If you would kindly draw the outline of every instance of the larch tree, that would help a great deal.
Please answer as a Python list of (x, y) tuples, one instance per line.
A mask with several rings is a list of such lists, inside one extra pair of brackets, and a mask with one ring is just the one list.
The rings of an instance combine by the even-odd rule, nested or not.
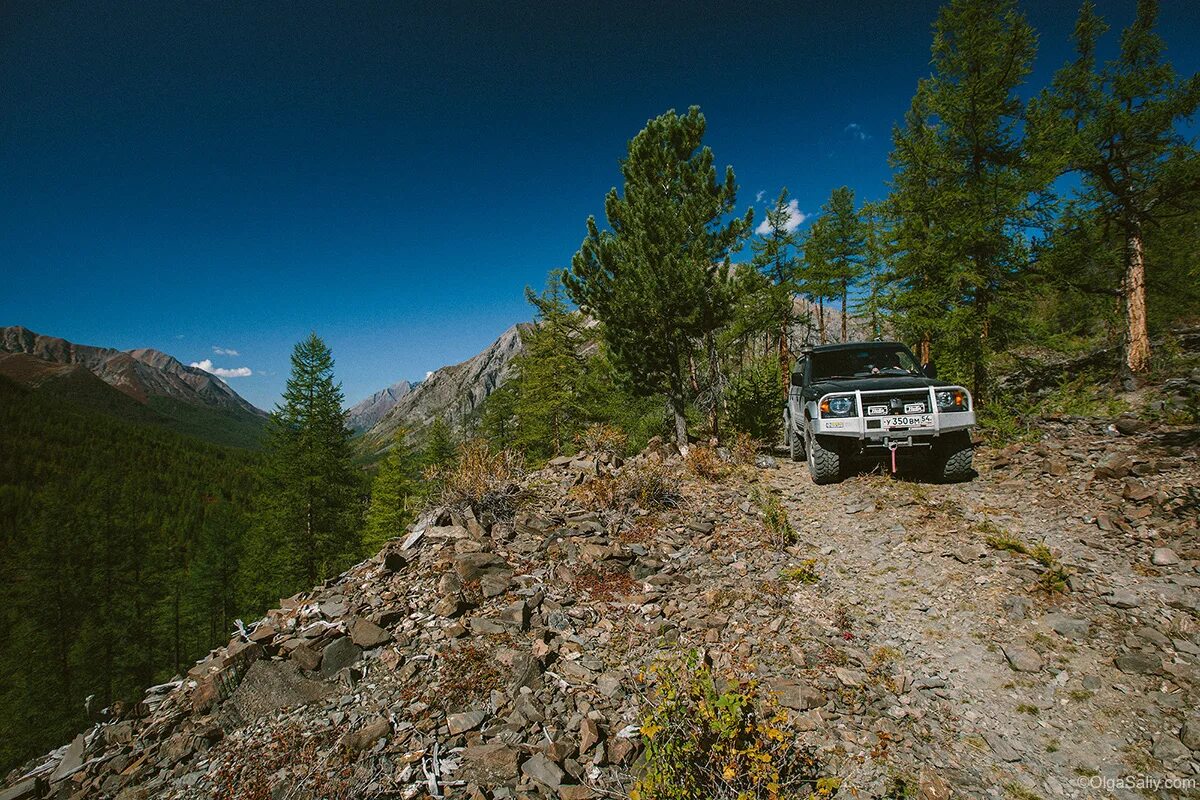
[(671, 409), (677, 444), (686, 449), (687, 365), (699, 342), (712, 342), (714, 332), (727, 320), (731, 310), (729, 252), (740, 244), (751, 228), (752, 209), (741, 217), (733, 217), (737, 186), (732, 167), (726, 167), (723, 181), (718, 181), (711, 150), (702, 143), (707, 122), (697, 106), (681, 116), (672, 110), (650, 121), (629, 143), (626, 157), (622, 161), (623, 193), (613, 188), (604, 199), (608, 230), (601, 230), (593, 216), (587, 220), (587, 234), (563, 281), (572, 300), (603, 323), (604, 338), (612, 354), (639, 394), (665, 394)]
[(921, 340), (922, 360), (929, 358), (932, 343), (970, 383), (977, 398), (982, 399), (988, 385), (988, 361), (1003, 341), (1006, 302), (1029, 258), (1024, 231), (1043, 222), (1041, 195), (1048, 181), (1026, 151), (1023, 129), (1026, 109), (1017, 92), (1030, 71), (1036, 49), (1036, 34), (1012, 1), (953, 0), (941, 9), (934, 27), (931, 76), (921, 80), (904, 125), (893, 133), (891, 212), (896, 217), (895, 304)]
[(781, 384), (785, 393), (790, 384), (791, 357), (790, 352), (790, 335), (795, 316), (793, 299), (797, 289), (796, 280), (798, 270), (796, 223), (788, 198), (788, 190), (783, 187), (774, 206), (766, 212), (765, 230), (760, 237), (750, 242), (753, 254), (752, 266), (769, 280), (769, 285), (763, 287), (764, 291), (750, 293), (744, 291), (742, 296), (751, 296), (768, 307), (761, 310), (776, 321), (777, 349)]
[(840, 341), (848, 341), (849, 294), (862, 280), (867, 259), (867, 245), (866, 228), (856, 209), (853, 190), (843, 185), (832, 192), (829, 202), (823, 206), (819, 226), (814, 228), (807, 247), (814, 249), (814, 264), (818, 265), (819, 280), (826, 287), (824, 291), (840, 300), (841, 308)]
[(265, 451), (265, 487), (260, 499), (255, 536), (258, 557), (267, 561), (267, 590), (279, 594), (309, 587), (351, 565), (361, 552), (360, 478), (351, 461), (351, 431), (347, 428), (342, 408), (343, 394), (333, 375), (334, 361), (329, 347), (314, 333), (296, 345), (291, 356), (292, 369), (282, 399), (270, 417)]
[(367, 511), (363, 536), (365, 553), (376, 553), (388, 540), (401, 534), (412, 519), (420, 493), (419, 472), (419, 459), (408, 443), (408, 430), (402, 427), (394, 432), (392, 445), (383, 459), (372, 482), (370, 502)]
[(1133, 23), (1122, 34), (1118, 57), (1102, 64), (1098, 61), (1097, 44), (1107, 28), (1090, 1), (1083, 4), (1074, 32), (1076, 58), (1056, 72), (1051, 85), (1032, 104), (1031, 115), (1035, 138), (1043, 155), (1083, 178), (1077, 197), (1082, 207), (1095, 213), (1104, 225), (1121, 232), (1123, 273), (1117, 290), (1122, 300), (1125, 320), (1125, 366), (1131, 374), (1144, 373), (1150, 368), (1151, 351), (1146, 308), (1147, 232), (1166, 220), (1195, 210), (1200, 199), (1200, 159), (1194, 146), (1179, 130), (1179, 125), (1194, 115), (1200, 102), (1200, 74), (1181, 79), (1163, 58), (1164, 43), (1154, 30), (1159, 4), (1153, 0), (1139, 0)]

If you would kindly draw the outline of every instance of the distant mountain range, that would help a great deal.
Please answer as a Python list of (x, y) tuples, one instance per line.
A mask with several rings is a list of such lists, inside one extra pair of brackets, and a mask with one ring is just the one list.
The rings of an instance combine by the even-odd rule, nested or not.
[(121, 417), (160, 424), (222, 444), (253, 446), (259, 443), (268, 414), (247, 402), (221, 379), (198, 368), (185, 365), (173, 357), (153, 349), (120, 350), (76, 344), (61, 338), (39, 334), (20, 326), (0, 327), (0, 375), (28, 388), (61, 396)]
[[(440, 416), (453, 427), (461, 428), (490, 394), (510, 378), (512, 359), (524, 350), (520, 332), (532, 327), (531, 323), (519, 323), (506, 330), (482, 352), (461, 363), (443, 367), (433, 372), (423, 381), (410, 387), (402, 382), (379, 392), (350, 409), (351, 427), (363, 431), (368, 444), (383, 445), (400, 426), (420, 432)], [(370, 424), (361, 424), (370, 417), (375, 417)], [(408, 390), (392, 392), (405, 385)]]
[(376, 424), (398, 403), (401, 398), (411, 392), (419, 383), (413, 384), (406, 380), (402, 380), (390, 386), (373, 394), (369, 397), (349, 408), (346, 413), (347, 426), (357, 433), (365, 432)]

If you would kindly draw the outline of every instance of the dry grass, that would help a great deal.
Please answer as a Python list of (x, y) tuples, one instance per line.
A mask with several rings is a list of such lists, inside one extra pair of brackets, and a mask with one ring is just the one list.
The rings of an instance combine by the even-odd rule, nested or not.
[(719, 457), (714, 449), (705, 445), (695, 445), (690, 448), (685, 459), (685, 465), (688, 471), (697, 477), (707, 480), (719, 480), (724, 472), (724, 467)]
[(460, 445), (456, 462), (436, 474), (441, 486), (441, 501), (448, 506), (473, 508), (478, 515), (489, 515), (497, 519), (508, 519), (516, 509), (521, 493), (519, 482), (524, 475), (520, 456), (513, 450), (492, 451), (485, 440), (473, 439)]
[(569, 586), (575, 595), (585, 593), (594, 601), (609, 601), (636, 593), (641, 589), (641, 584), (625, 571), (607, 569), (601, 570), (587, 569), (577, 575)]
[(612, 457), (619, 457), (625, 454), (628, 444), (628, 435), (618, 427), (602, 423), (597, 423), (588, 426), (579, 434), (575, 438), (577, 446), (584, 452), (600, 454), (606, 454)]
[(733, 463), (740, 465), (753, 465), (762, 446), (762, 442), (748, 433), (738, 432), (729, 444), (730, 453)]

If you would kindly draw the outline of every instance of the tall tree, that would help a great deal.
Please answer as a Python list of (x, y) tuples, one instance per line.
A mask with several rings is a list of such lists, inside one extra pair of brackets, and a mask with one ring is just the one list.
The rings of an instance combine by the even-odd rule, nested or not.
[(350, 430), (346, 426), (342, 408), (343, 394), (333, 375), (334, 361), (329, 347), (314, 333), (296, 345), (291, 358), (292, 369), (282, 399), (270, 417), (266, 446), (265, 484), (255, 531), (259, 557), (267, 559), (275, 569), (265, 581), (275, 596), (314, 584), (350, 565), (361, 554), (359, 476), (351, 462)]
[(836, 285), (832, 278), (833, 268), (829, 258), (831, 248), (829, 242), (831, 238), (830, 221), (823, 216), (815, 220), (808, 230), (802, 244), (803, 258), (799, 275), (799, 287), (809, 302), (817, 305), (817, 323), (819, 344), (826, 344), (828, 339), (825, 310), (825, 301), (832, 298), (836, 291)]
[(862, 280), (867, 259), (866, 227), (855, 208), (854, 193), (849, 187), (843, 186), (833, 190), (829, 201), (822, 209), (821, 224), (814, 228), (807, 247), (813, 249), (814, 264), (818, 265), (819, 279), (841, 301), (841, 341), (848, 341), (849, 294)]
[(583, 318), (569, 308), (565, 298), (561, 270), (550, 272), (545, 291), (539, 295), (526, 288), (526, 298), (535, 309), (535, 326), (522, 332), (524, 352), (514, 360), (513, 371), (518, 392), (515, 398), (514, 411), (518, 424), (513, 441), (521, 451), (537, 459), (559, 455), (570, 446), (575, 436), (583, 427), (585, 415), (583, 385), (587, 363), (579, 351), (584, 339)]
[(727, 220), (734, 210), (737, 189), (733, 169), (727, 166), (723, 182), (718, 182), (711, 149), (701, 144), (707, 122), (697, 106), (681, 117), (672, 110), (652, 120), (631, 140), (621, 166), (625, 189), (621, 195), (615, 187), (606, 195), (605, 210), (610, 230), (601, 231), (593, 216), (587, 222), (588, 232), (564, 280), (571, 299), (603, 323), (606, 342), (635, 389), (643, 394), (665, 393), (673, 413), (676, 442), (686, 448), (686, 365), (698, 342), (712, 342), (712, 333), (727, 319), (731, 308), (728, 253), (748, 235), (753, 213)]
[(426, 433), (424, 446), (422, 454), (422, 465), (425, 470), (438, 470), (448, 465), (455, 460), (457, 451), (454, 435), (444, 417), (438, 415), (434, 420)]
[(862, 281), (866, 284), (866, 291), (855, 306), (855, 313), (866, 320), (874, 339), (883, 337), (883, 323), (887, 284), (887, 262), (890, 232), (887, 219), (879, 203), (865, 203), (860, 216), (864, 227), (865, 242)]
[(378, 551), (386, 541), (401, 534), (412, 519), (419, 493), (419, 462), (408, 443), (408, 430), (398, 427), (393, 436), (393, 444), (382, 461), (372, 483), (370, 502), (366, 515), (363, 537), (365, 552), (372, 553)]
[(1043, 154), (1082, 177), (1079, 202), (1121, 233), (1123, 270), (1119, 288), (1125, 315), (1125, 365), (1132, 374), (1149, 370), (1151, 353), (1146, 310), (1146, 229), (1195, 209), (1200, 199), (1200, 159), (1192, 142), (1178, 131), (1177, 125), (1194, 115), (1200, 102), (1200, 74), (1181, 80), (1162, 57), (1165, 45), (1154, 29), (1158, 10), (1156, 0), (1139, 0), (1134, 21), (1122, 34), (1118, 58), (1100, 65), (1097, 58), (1097, 43), (1107, 28), (1090, 1), (1083, 3), (1074, 33), (1077, 58), (1057, 71), (1050, 88), (1041, 93), (1032, 109), (1033, 128)]
[(941, 9), (935, 24), (932, 51), (933, 75), (921, 80), (904, 126), (894, 132), (892, 210), (897, 219), (896, 302), (923, 340), (922, 357), (927, 356), (931, 340), (957, 363), (954, 370), (968, 374), (976, 396), (982, 400), (988, 381), (988, 362), (1003, 339), (1007, 296), (1028, 259), (1024, 230), (1041, 222), (1039, 198), (1047, 179), (1027, 155), (1023, 138), (1024, 106), (1016, 91), (1028, 76), (1036, 49), (1036, 35), (1012, 0), (953, 0)]
[(769, 306), (764, 311), (777, 322), (777, 347), (781, 385), (785, 393), (790, 383), (791, 358), (790, 353), (790, 335), (795, 316), (793, 299), (795, 294), (798, 263), (797, 254), (796, 220), (786, 187), (781, 190), (774, 206), (766, 214), (765, 228), (760, 237), (751, 242), (753, 266), (771, 282), (759, 292), (743, 292), (742, 296), (752, 298)]

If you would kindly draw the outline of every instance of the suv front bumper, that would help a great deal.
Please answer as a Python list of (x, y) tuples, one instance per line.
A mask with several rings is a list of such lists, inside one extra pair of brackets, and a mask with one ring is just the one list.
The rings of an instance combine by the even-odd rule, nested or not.
[[(926, 407), (933, 411), (904, 414), (869, 415), (862, 413), (882, 396), (896, 394), (895, 390), (858, 391), (853, 393), (856, 415), (838, 417), (820, 416), (813, 420), (813, 432), (822, 435), (857, 438), (869, 446), (893, 444), (897, 446), (928, 444), (932, 438), (949, 432), (969, 429), (976, 424), (973, 402), (969, 392), (963, 387), (934, 387), (928, 390)], [(939, 411), (935, 392), (948, 390), (963, 391), (967, 399), (966, 411)], [(832, 397), (849, 397), (850, 393), (833, 393), (820, 398), (816, 404), (819, 409), (824, 401)], [(913, 424), (896, 424), (898, 416)]]

